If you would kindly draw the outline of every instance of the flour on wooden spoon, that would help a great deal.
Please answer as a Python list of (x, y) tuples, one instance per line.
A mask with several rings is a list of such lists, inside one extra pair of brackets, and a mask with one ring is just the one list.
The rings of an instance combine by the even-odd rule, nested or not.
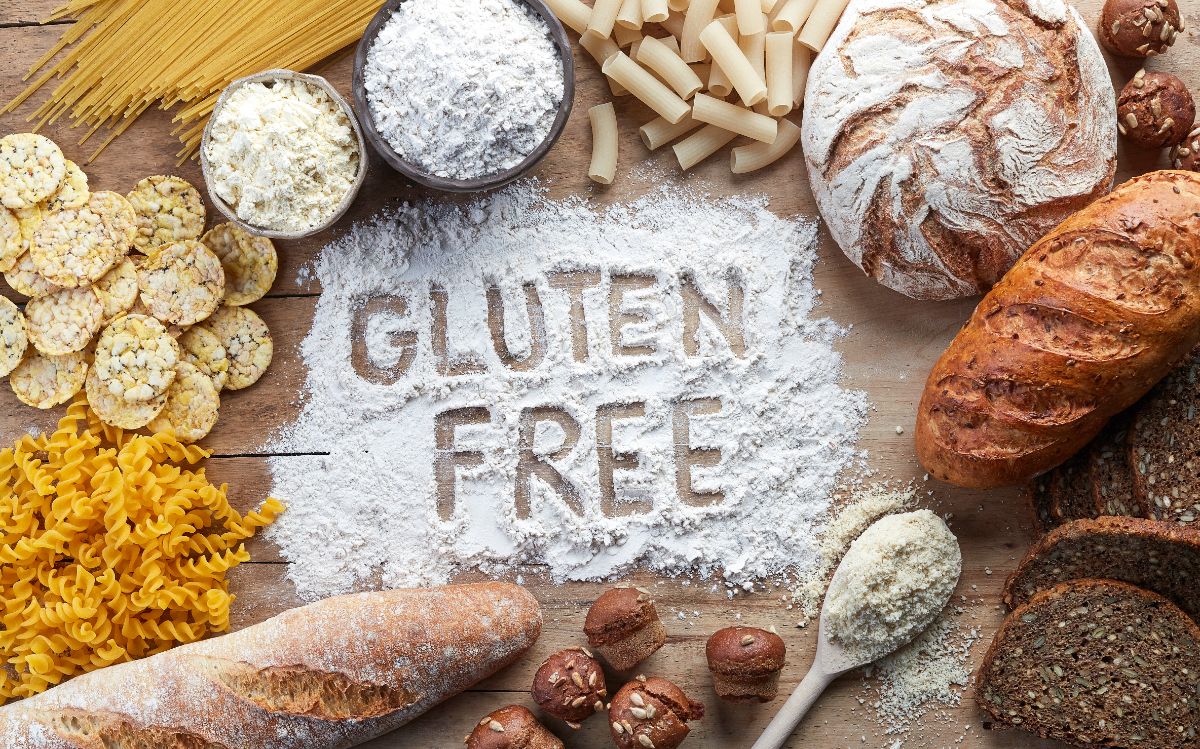
[(311, 598), (367, 587), (433, 584), (472, 568), (496, 573), (514, 564), (544, 564), (556, 579), (607, 579), (641, 566), (669, 574), (722, 574), (733, 586), (783, 578), (819, 564), (817, 536), (840, 476), (863, 461), (855, 442), (869, 407), (864, 393), (842, 387), (843, 363), (833, 344), (844, 331), (815, 315), (816, 221), (779, 218), (759, 198), (716, 199), (677, 190), (659, 190), (631, 204), (599, 209), (581, 199), (550, 200), (536, 184), (524, 183), (465, 204), (423, 202), (385, 211), (326, 247), (314, 266), (323, 291), (302, 353), (309, 371), (301, 415), (270, 446), (277, 452), (330, 454), (271, 459), (275, 493), (289, 499), (289, 511), (271, 529), (302, 597)]

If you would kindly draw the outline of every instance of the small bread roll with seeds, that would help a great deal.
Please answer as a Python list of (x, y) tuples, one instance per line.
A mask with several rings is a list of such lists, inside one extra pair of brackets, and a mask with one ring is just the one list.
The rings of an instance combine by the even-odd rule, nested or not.
[(704, 704), (692, 700), (676, 685), (664, 678), (640, 676), (622, 687), (614, 697), (609, 709), (610, 733), (618, 749), (674, 749), (680, 745), (690, 732), (687, 722), (702, 719), (705, 713)]
[(608, 694), (601, 665), (590, 652), (582, 648), (570, 648), (553, 654), (547, 658), (535, 674), (531, 691), (534, 700), (546, 713), (564, 720), (573, 728), (579, 728), (582, 721), (594, 714), (604, 710), (606, 698)]
[(1161, 54), (1169, 48), (1183, 29), (1183, 25), (1176, 0), (1107, 0), (1103, 8), (1099, 28), (1099, 38), (1103, 46), (1114, 54), (1125, 57), (1145, 58)]
[(662, 647), (666, 640), (666, 630), (658, 615), (649, 591), (632, 587), (620, 587), (606, 591), (596, 600), (587, 614), (584, 629), (590, 645), (617, 671), (626, 671), (632, 669)]
[(779, 675), (785, 663), (786, 645), (777, 634), (757, 628), (741, 627), (729, 627), (714, 633), (707, 642), (706, 655), (716, 694), (720, 699), (734, 703), (749, 702), (765, 703), (775, 699), (778, 693)]
[(484, 717), (464, 740), (468, 749), (564, 749), (564, 744), (558, 738), (539, 723), (533, 713), (523, 706), (511, 705), (496, 710)]
[(1200, 172), (1200, 126), (1198, 126), (1177, 146), (1171, 150), (1171, 159), (1174, 169)]
[(1192, 129), (1196, 114), (1194, 101), (1185, 83), (1173, 74), (1157, 72), (1147, 73), (1144, 69), (1139, 71), (1122, 90), (1118, 99), (1118, 131), (1132, 142), (1147, 148), (1163, 148), (1180, 142)]

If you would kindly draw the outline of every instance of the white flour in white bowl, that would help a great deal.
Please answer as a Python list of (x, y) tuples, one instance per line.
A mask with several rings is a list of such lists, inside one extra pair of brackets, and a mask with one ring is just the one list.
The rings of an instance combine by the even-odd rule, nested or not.
[(269, 532), (291, 564), (288, 571), (303, 597), (313, 598), (363, 587), (434, 584), (468, 568), (494, 572), (514, 564), (544, 564), (556, 579), (606, 579), (639, 565), (669, 574), (718, 573), (737, 586), (805, 571), (820, 563), (816, 532), (825, 517), (840, 474), (862, 464), (856, 441), (868, 409), (866, 394), (842, 387), (843, 362), (833, 345), (843, 331), (815, 315), (816, 222), (778, 217), (758, 198), (711, 199), (678, 191), (657, 191), (631, 204), (598, 211), (582, 199), (549, 200), (535, 184), (523, 183), (466, 204), (408, 203), (359, 226), (323, 250), (314, 270), (323, 290), (302, 354), (309, 370), (301, 416), (270, 445), (277, 452), (332, 451), (328, 455), (272, 458), (274, 490), (290, 507)]

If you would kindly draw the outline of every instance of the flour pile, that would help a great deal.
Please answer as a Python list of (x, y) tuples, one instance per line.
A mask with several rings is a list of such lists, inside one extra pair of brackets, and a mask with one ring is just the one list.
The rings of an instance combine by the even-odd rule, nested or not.
[(715, 199), (662, 189), (631, 204), (597, 210), (581, 199), (550, 200), (535, 183), (523, 183), (467, 204), (409, 203), (358, 226), (323, 251), (314, 268), (323, 290), (303, 353), (309, 372), (302, 414), (270, 447), (286, 453), (333, 452), (271, 460), (276, 494), (289, 498), (289, 511), (271, 529), (301, 595), (309, 599), (364, 587), (436, 584), (465, 568), (495, 572), (515, 564), (544, 564), (557, 580), (605, 579), (638, 565), (665, 573), (723, 574), (733, 586), (786, 577), (820, 564), (816, 532), (826, 517), (840, 473), (860, 467), (863, 455), (854, 444), (869, 407), (865, 394), (840, 387), (843, 364), (833, 344), (843, 332), (830, 321), (812, 318), (818, 296), (811, 279), (816, 253), (815, 221), (779, 219), (760, 198)]

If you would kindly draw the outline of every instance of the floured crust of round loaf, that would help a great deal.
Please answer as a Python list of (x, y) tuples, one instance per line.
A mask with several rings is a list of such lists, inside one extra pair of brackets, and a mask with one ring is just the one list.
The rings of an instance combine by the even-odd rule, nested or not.
[(225, 388), (232, 390), (243, 389), (255, 383), (267, 370), (273, 357), (273, 341), (265, 322), (253, 311), (244, 307), (222, 307), (200, 325), (216, 336), (225, 351), (230, 363)]
[(176, 366), (176, 377), (167, 391), (165, 405), (148, 425), (156, 433), (170, 431), (182, 442), (193, 443), (207, 436), (217, 422), (220, 403), (219, 395), (210, 378), (196, 367), (182, 360)]
[(10, 386), (17, 398), (27, 405), (40, 409), (49, 409), (66, 402), (82, 389), (89, 366), (83, 353), (74, 353), (61, 356), (47, 356), (33, 349), (13, 371), (9, 377)]
[(28, 347), (28, 328), (26, 320), (20, 309), (9, 299), (0, 296), (0, 377), (7, 376), (21, 361)]
[(145, 402), (165, 393), (175, 377), (179, 354), (178, 344), (159, 320), (142, 315), (130, 314), (119, 318), (102, 331), (97, 345), (94, 365), (101, 381), (113, 396), (132, 402)]
[(89, 405), (103, 423), (122, 429), (133, 430), (146, 426), (162, 411), (167, 402), (168, 397), (166, 392), (146, 401), (132, 402), (111, 393), (106, 383), (102, 381), (94, 367), (88, 371), (85, 383), (85, 389)]
[(26, 306), (29, 338), (38, 351), (48, 355), (63, 355), (85, 350), (104, 320), (104, 308), (99, 298), (91, 287), (73, 289), (62, 289), (44, 297), (30, 300)]
[(66, 161), (60, 148), (47, 137), (29, 133), (19, 133), (0, 137), (0, 204), (12, 209), (26, 208), (42, 202), (56, 192), (63, 182), (66, 174)]
[(1142, 749), (1178, 749), (1197, 746), (1195, 730), (1200, 723), (1200, 703), (1195, 692), (1196, 672), (1200, 667), (1200, 627), (1170, 601), (1157, 594), (1118, 581), (1089, 579), (1064, 583), (1034, 596), (1029, 603), (1012, 612), (998, 631), (976, 675), (976, 701), (1000, 723), (1080, 746), (1138, 747)]
[(138, 269), (138, 283), (142, 301), (155, 317), (163, 322), (185, 326), (192, 325), (210, 316), (219, 306), (225, 290), (225, 276), (219, 259), (201, 241), (185, 240), (161, 247)]
[(152, 176), (139, 181), (127, 197), (137, 216), (137, 232), (132, 244), (137, 251), (148, 255), (153, 253), (158, 247), (180, 241), (198, 239), (202, 234), (206, 216), (206, 212), (201, 196), (194, 186), (181, 178), (172, 176)]
[(230, 223), (224, 223), (216, 226), (205, 234), (202, 240), (219, 258), (225, 273), (225, 295), (223, 303), (230, 306), (243, 306), (259, 300), (269, 291), (274, 282), (278, 269), (278, 259), (274, 245), (269, 238), (255, 236)]
[(988, 0), (854, 0), (811, 69), (803, 118), (804, 153), (816, 202), (835, 240), (851, 260), (883, 285), (917, 299), (948, 299), (977, 294), (990, 288), (1030, 245), (1072, 213), (1111, 189), (1116, 163), (1116, 101), (1105, 61), (1093, 36), (1074, 9), (1061, 0), (1025, 4)]
[[(500, 582), (417, 590), (399, 590), (335, 597), (292, 610), (237, 632), (177, 647), (164, 653), (80, 675), (51, 690), (5, 707), (0, 713), (0, 733), (7, 749), (49, 749), (100, 745), (91, 738), (106, 732), (122, 737), (114, 746), (172, 747), (164, 735), (173, 725), (180, 746), (237, 749), (305, 749), (355, 746), (397, 728), (516, 661), (537, 641), (543, 622), (538, 604), (526, 590)], [(72, 726), (84, 726), (90, 735), (81, 735)]]
[(1195, 583), (1200, 579), (1200, 531), (1173, 523), (1139, 518), (1103, 517), (1098, 519), (1073, 521), (1057, 528), (1038, 541), (1029, 551), (1009, 578), (1005, 586), (1004, 601), (1011, 608), (1022, 605), (1038, 592), (1073, 579), (1096, 577), (1122, 581), (1153, 591), (1170, 599), (1200, 621), (1200, 591)]
[(1200, 339), (1200, 275), (1193, 268), (1200, 251), (1200, 174), (1163, 170), (1134, 179), (1079, 212), (1033, 246), (986, 297), (932, 369), (919, 406), (915, 439), (918, 458), (933, 477), (963, 486), (982, 489), (1022, 483), (1060, 464), (1083, 448), (1113, 416), (1130, 407), (1179, 362)]

